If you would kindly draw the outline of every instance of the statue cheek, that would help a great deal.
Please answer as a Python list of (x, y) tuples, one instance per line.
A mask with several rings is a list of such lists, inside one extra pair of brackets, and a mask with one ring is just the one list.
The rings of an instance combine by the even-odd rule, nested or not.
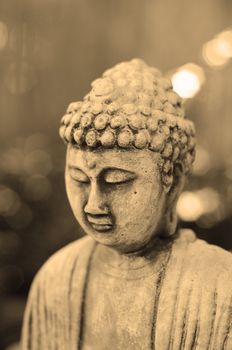
[(143, 211), (143, 208), (141, 208), (141, 199), (139, 191), (137, 188), (132, 189), (115, 194), (109, 198), (108, 202), (111, 212), (115, 217), (117, 223), (121, 226), (125, 227), (130, 227), (134, 225), (138, 220), (141, 221), (141, 211)]
[(73, 181), (68, 179), (66, 182), (66, 188), (69, 201), (70, 204), (75, 214), (82, 211), (86, 204), (88, 199), (88, 190), (78, 185), (73, 183)]

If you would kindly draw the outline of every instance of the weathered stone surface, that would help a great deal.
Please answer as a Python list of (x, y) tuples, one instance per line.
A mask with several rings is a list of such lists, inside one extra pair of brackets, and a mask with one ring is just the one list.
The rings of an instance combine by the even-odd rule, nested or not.
[(68, 143), (65, 179), (68, 198), (75, 217), (88, 236), (65, 247), (50, 258), (38, 273), (32, 285), (25, 314), (22, 338), (22, 350), (109, 350), (152, 350), (232, 350), (232, 344), (232, 257), (230, 253), (196, 238), (190, 230), (177, 230), (176, 202), (194, 158), (195, 141), (193, 124), (183, 117), (184, 113), (179, 98), (172, 90), (170, 81), (162, 77), (158, 70), (149, 67), (140, 59), (118, 65), (104, 73), (103, 77), (94, 81), (90, 93), (80, 102), (71, 104), (62, 120), (60, 135)]
[[(109, 255), (103, 255), (104, 261), (98, 262), (100, 250), (100, 245), (95, 243), (93, 239), (86, 237), (77, 242), (72, 243), (54, 255), (49, 260), (39, 272), (33, 283), (29, 298), (24, 324), (22, 348), (35, 350), (60, 349), (163, 349), (185, 350), (199, 349), (230, 350), (232, 343), (230, 326), (231, 312), (231, 255), (220, 248), (212, 246), (181, 231), (179, 238), (175, 239), (167, 250), (165, 241), (159, 239), (152, 261), (140, 261), (136, 263), (137, 259), (132, 256), (123, 258), (121, 262), (115, 259), (108, 267)], [(139, 328), (136, 340), (141, 339), (136, 345), (131, 338)], [(98, 289), (98, 274), (100, 272), (99, 288), (104, 283), (111, 283), (102, 289)], [(93, 290), (96, 294), (92, 295), (88, 285), (95, 285)], [(91, 335), (86, 334), (93, 325), (94, 329)], [(119, 316), (116, 311), (124, 309), (124, 313)], [(92, 318), (93, 310), (98, 311)], [(110, 300), (104, 298), (110, 294)], [(107, 312), (104, 318), (103, 309)], [(135, 291), (143, 293), (136, 295)], [(141, 314), (135, 314), (139, 309)], [(127, 307), (123, 304), (127, 300)]]

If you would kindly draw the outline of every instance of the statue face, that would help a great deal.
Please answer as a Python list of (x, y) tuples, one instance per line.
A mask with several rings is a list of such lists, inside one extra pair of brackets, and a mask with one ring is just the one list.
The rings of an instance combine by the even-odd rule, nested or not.
[(74, 214), (84, 231), (100, 243), (114, 248), (121, 252), (132, 252), (140, 249), (150, 242), (159, 230), (161, 226), (165, 203), (166, 196), (163, 190), (160, 178), (160, 172), (158, 168), (159, 153), (155, 153), (148, 150), (121, 151), (113, 149), (100, 150), (96, 151), (81, 150), (70, 145), (67, 151), (66, 174), (66, 185), (68, 197)]

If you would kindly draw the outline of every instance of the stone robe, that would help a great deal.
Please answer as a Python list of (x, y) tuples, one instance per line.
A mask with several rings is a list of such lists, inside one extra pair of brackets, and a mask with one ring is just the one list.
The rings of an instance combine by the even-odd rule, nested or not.
[[(183, 230), (168, 248), (169, 252), (160, 267), (158, 272), (153, 302), (151, 306), (153, 314), (152, 321), (150, 325), (150, 340), (136, 345), (136, 349), (151, 350), (232, 350), (232, 344), (232, 256), (229, 252), (198, 239), (193, 235)], [(22, 333), (21, 350), (80, 350), (84, 348), (83, 339), (85, 320), (85, 304), (93, 255), (97, 245), (89, 236), (68, 245), (53, 255), (40, 270), (34, 280), (31, 288), (25, 313)], [(110, 350), (119, 350), (112, 341), (109, 345)], [(130, 350), (135, 348), (128, 343), (124, 349)], [(167, 249), (164, 249), (166, 255)]]

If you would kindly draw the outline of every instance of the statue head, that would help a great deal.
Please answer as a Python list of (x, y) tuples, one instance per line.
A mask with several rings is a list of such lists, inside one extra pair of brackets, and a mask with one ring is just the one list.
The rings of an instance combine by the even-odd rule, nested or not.
[(61, 121), (60, 136), (68, 144), (66, 168), (66, 186), (69, 200), (75, 216), (86, 233), (90, 235), (99, 242), (117, 249), (122, 252), (132, 252), (140, 249), (153, 240), (157, 235), (168, 236), (175, 233), (177, 221), (175, 210), (175, 205), (183, 186), (185, 177), (189, 172), (195, 156), (195, 132), (193, 123), (186, 118), (180, 97), (173, 91), (171, 81), (161, 75), (160, 71), (145, 64), (142, 60), (136, 59), (131, 61), (119, 64), (105, 72), (102, 77), (93, 82), (91, 91), (84, 97), (83, 101), (71, 103)]

